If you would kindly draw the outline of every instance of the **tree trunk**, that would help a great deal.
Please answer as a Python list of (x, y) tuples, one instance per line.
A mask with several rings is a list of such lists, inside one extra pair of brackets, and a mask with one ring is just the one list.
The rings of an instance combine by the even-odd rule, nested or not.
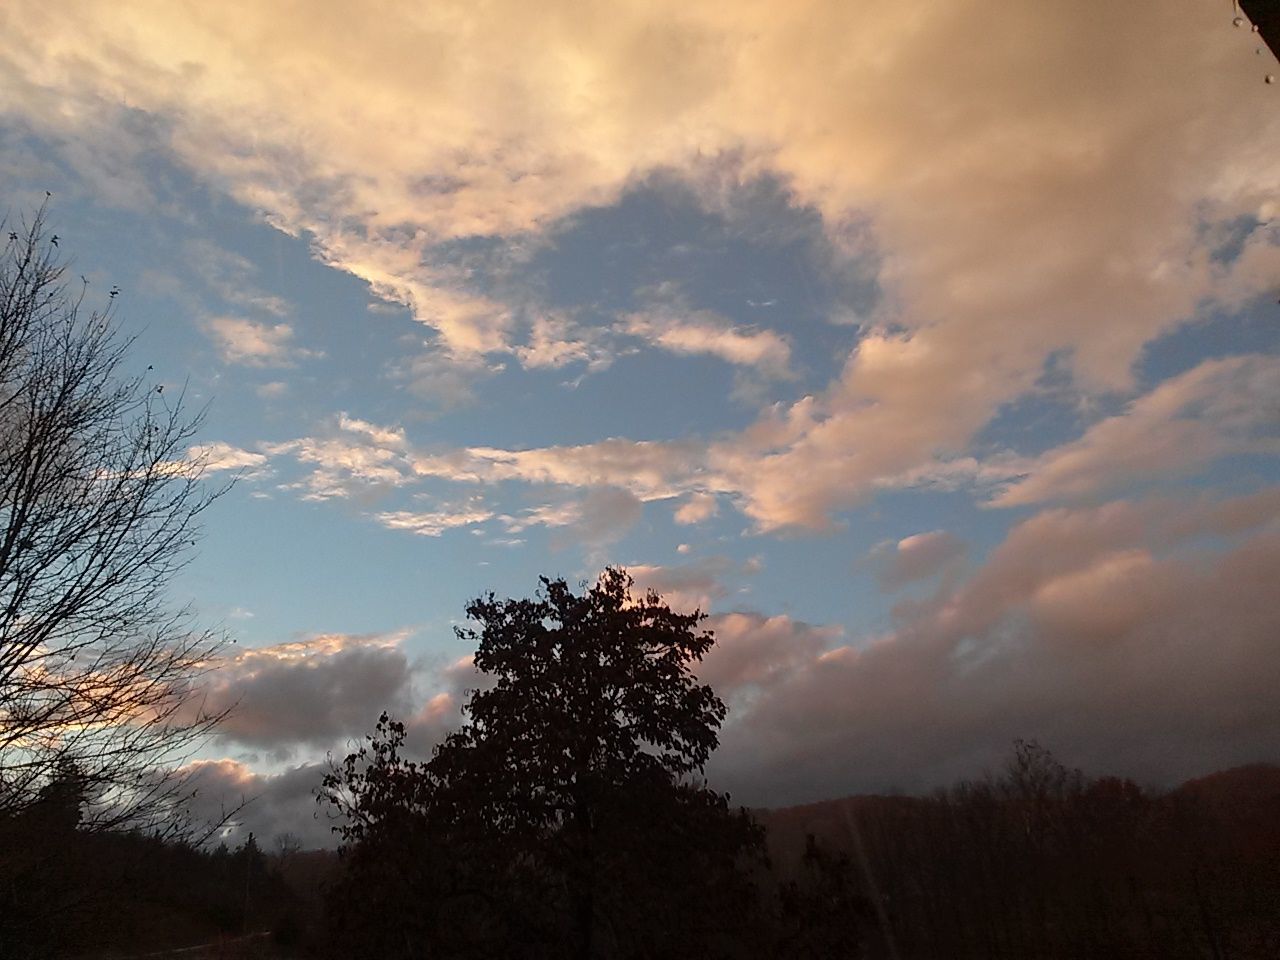
[(591, 812), (589, 803), (580, 788), (575, 802), (574, 825), (581, 847), (581, 856), (573, 883), (573, 898), (575, 945), (575, 956), (581, 960), (590, 960), (594, 951), (593, 938), (595, 922), (594, 886), (595, 882), (593, 834)]

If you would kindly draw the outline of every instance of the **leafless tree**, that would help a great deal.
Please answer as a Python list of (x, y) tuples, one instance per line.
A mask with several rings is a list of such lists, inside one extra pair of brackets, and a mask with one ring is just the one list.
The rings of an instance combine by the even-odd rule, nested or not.
[(204, 482), (205, 462), (188, 450), (202, 415), (188, 416), (181, 394), (125, 371), (134, 339), (120, 333), (113, 314), (117, 290), (112, 288), (101, 310), (88, 307), (88, 282), (71, 286), (43, 205), (30, 221), (4, 223), (0, 261), (0, 817), (19, 815), (39, 802), (59, 780), (74, 779), (84, 799), (86, 825), (98, 827), (169, 824), (183, 786), (172, 772), (218, 719), (201, 708), (198, 677), (212, 665), (221, 637), (193, 627), (189, 611), (173, 607), (166, 592), (173, 575), (189, 561), (202, 513), (221, 492)]

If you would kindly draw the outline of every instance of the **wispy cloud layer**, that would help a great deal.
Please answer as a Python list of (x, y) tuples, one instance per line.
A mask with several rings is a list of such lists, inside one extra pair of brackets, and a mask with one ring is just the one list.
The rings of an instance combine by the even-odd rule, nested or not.
[(993, 501), (997, 506), (1011, 506), (1049, 500), (1073, 499), (1111, 490), (1128, 482), (1175, 477), (1230, 454), (1253, 453), (1280, 454), (1280, 360), (1274, 357), (1248, 356), (1209, 361), (1162, 383), (1130, 404), (1122, 414), (1096, 422), (1077, 440), (1047, 452), (1026, 466), (1027, 475), (1001, 492)]
[[(777, 408), (743, 432), (713, 441), (634, 441), (616, 437), (588, 444), (517, 450), (477, 447), (432, 453), (416, 450), (402, 428), (376, 425), (341, 413), (330, 435), (260, 444), (261, 453), (241, 452), (241, 457), (293, 457), (312, 472), (286, 485), (313, 499), (353, 496), (362, 490), (406, 488), (428, 481), (444, 481), (465, 489), (515, 483), (543, 490), (577, 491), (587, 504), (610, 489), (638, 501), (673, 500), (675, 521), (693, 525), (715, 516), (721, 501), (732, 503), (762, 531), (788, 527), (825, 528), (837, 512), (865, 500), (879, 490), (925, 486), (970, 487), (989, 493), (991, 505), (1005, 507), (1055, 500), (1076, 500), (1156, 478), (1176, 476), (1237, 453), (1280, 453), (1279, 364), (1269, 355), (1246, 355), (1206, 361), (1153, 387), (1116, 415), (1096, 420), (1082, 435), (1030, 459), (1008, 451), (937, 461), (927, 445), (905, 457), (901, 432), (928, 426), (894, 421), (898, 415), (867, 407), (858, 414), (832, 411), (825, 400), (808, 398), (788, 408)], [(583, 506), (566, 503), (562, 493), (516, 517), (481, 507), (474, 495), (454, 501), (468, 506), (445, 512), (459, 521), (424, 525), (434, 531), (500, 517), (513, 532), (538, 523), (559, 527), (581, 518)], [(408, 530), (412, 512), (379, 515), (382, 522)], [(912, 542), (902, 552), (919, 554), (926, 544)]]
[(622, 327), (626, 333), (648, 340), (658, 347), (676, 354), (705, 354), (715, 356), (733, 365), (751, 367), (772, 376), (785, 376), (789, 375), (790, 349), (786, 339), (773, 331), (736, 328), (724, 318), (707, 311), (697, 311), (684, 315), (660, 309), (630, 314), (624, 319)]

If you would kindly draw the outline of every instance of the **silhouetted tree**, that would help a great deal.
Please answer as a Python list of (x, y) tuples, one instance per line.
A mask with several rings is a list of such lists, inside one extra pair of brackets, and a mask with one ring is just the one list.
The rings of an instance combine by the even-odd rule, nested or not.
[[(754, 886), (746, 867), (762, 857), (762, 831), (697, 779), (717, 742), (726, 705), (689, 670), (714, 643), (710, 632), (698, 629), (703, 613), (677, 614), (654, 593), (632, 597), (632, 581), (622, 570), (608, 569), (594, 586), (578, 595), (563, 580), (544, 579), (537, 598), (499, 600), (491, 594), (468, 605), (466, 614), (479, 626), (459, 629), (459, 638), (476, 643), (475, 666), (489, 682), (470, 696), (463, 727), (449, 735), (425, 764), (402, 759), (403, 726), (383, 716), (375, 735), (326, 779), (326, 795), (346, 815), (347, 879), (333, 901), (336, 918), (368, 948), (385, 956), (414, 954), (641, 957), (724, 953), (750, 932)], [(377, 921), (395, 929), (371, 930), (362, 920), (375, 903), (394, 905)], [(427, 904), (411, 917), (395, 912), (414, 897)], [(359, 894), (376, 888), (376, 900)]]
[(0, 820), (0, 956), (13, 958), (51, 956), (63, 942), (68, 927), (78, 927), (89, 891), (76, 881), (84, 854), (75, 837), (86, 797), (84, 780), (72, 763), (61, 761), (32, 801), (18, 814)]
[(110, 306), (101, 312), (84, 307), (88, 285), (70, 292), (41, 208), (29, 225), (16, 230), (4, 224), (0, 266), (0, 817), (14, 817), (39, 801), (67, 764), (74, 765), (85, 798), (84, 827), (155, 821), (169, 814), (175, 781), (155, 771), (173, 765), (216, 719), (192, 707), (192, 682), (217, 646), (214, 635), (189, 629), (185, 615), (166, 604), (165, 589), (187, 558), (199, 517), (217, 494), (202, 486), (203, 463), (187, 451), (200, 418), (187, 419), (181, 399), (124, 371), (132, 340), (118, 334)]
[(777, 943), (774, 955), (780, 958), (822, 960), (859, 956), (866, 930), (873, 924), (873, 909), (863, 894), (849, 856), (819, 844), (813, 835), (809, 833), (801, 865), (801, 876), (780, 885), (778, 892), (779, 908)]

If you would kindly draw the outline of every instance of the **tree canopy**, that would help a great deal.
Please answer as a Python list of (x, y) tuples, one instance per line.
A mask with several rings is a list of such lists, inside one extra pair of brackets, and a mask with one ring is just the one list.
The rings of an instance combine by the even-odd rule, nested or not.
[[(346, 934), (396, 956), (404, 946), (384, 941), (388, 930), (365, 925), (363, 892), (391, 877), (392, 890), (378, 888), (385, 905), (409, 896), (418, 901), (411, 950), (434, 950), (438, 955), (666, 956), (678, 943), (716, 953), (747, 930), (754, 889), (749, 867), (763, 858), (762, 833), (743, 811), (731, 812), (728, 797), (710, 790), (700, 778), (727, 707), (690, 669), (715, 642), (700, 613), (678, 614), (653, 593), (633, 597), (627, 573), (608, 568), (593, 587), (576, 594), (564, 580), (543, 578), (536, 598), (499, 600), (491, 594), (467, 605), (471, 626), (458, 629), (459, 638), (476, 643), (474, 662), (483, 682), (465, 705), (465, 722), (421, 764), (401, 756), (405, 726), (384, 716), (365, 747), (349, 756), (326, 780), (326, 795), (346, 816), (347, 883), (334, 900)], [(388, 856), (401, 865), (388, 871)]]

